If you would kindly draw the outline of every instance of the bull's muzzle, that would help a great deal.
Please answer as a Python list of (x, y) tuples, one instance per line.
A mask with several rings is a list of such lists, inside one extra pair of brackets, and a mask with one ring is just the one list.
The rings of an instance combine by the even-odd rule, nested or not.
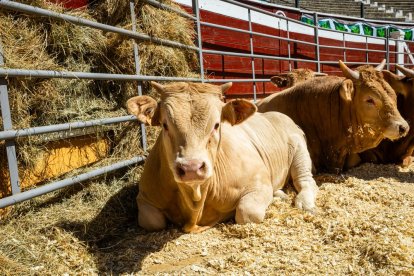
[(389, 139), (394, 140), (401, 138), (407, 135), (409, 131), (409, 127), (408, 123), (404, 120), (396, 120), (391, 126), (387, 128), (384, 134), (386, 134), (384, 136)]
[(205, 180), (207, 177), (207, 169), (206, 162), (202, 160), (198, 159), (192, 159), (188, 160), (184, 160), (177, 162), (176, 163), (176, 174), (179, 178), (180, 180), (184, 182), (188, 182), (200, 180)]

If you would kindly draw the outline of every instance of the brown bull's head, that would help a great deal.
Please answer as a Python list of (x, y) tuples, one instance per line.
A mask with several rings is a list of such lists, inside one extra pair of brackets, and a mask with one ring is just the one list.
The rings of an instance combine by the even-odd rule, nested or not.
[(159, 138), (162, 142), (165, 156), (176, 181), (189, 185), (202, 182), (212, 176), (213, 169), (221, 135), (221, 123), (239, 124), (256, 112), (255, 105), (246, 100), (235, 100), (224, 104), (221, 100), (222, 94), (232, 86), (231, 82), (219, 86), (207, 84), (187, 83), (182, 82), (165, 85), (152, 82), (152, 85), (160, 95), (161, 100), (157, 103), (154, 99), (148, 96), (137, 96), (128, 100), (127, 105), (129, 112), (137, 117), (139, 121), (150, 125), (163, 127)]
[(271, 82), (280, 88), (288, 88), (293, 86), (310, 79), (321, 76), (325, 76), (328, 74), (321, 73), (317, 73), (313, 71), (310, 69), (294, 69), (290, 72), (286, 73), (280, 73), (272, 77), (271, 78)]
[(386, 70), (383, 71), (384, 77), (398, 95), (398, 108), (402, 116), (410, 123), (410, 127), (414, 127), (414, 70), (409, 69), (403, 67), (399, 65), (396, 65), (397, 69), (405, 75), (400, 76)]
[(343, 99), (353, 105), (359, 125), (363, 125), (365, 136), (367, 132), (376, 135), (381, 135), (386, 138), (393, 140), (398, 139), (404, 136), (408, 133), (409, 127), (407, 123), (401, 116), (397, 108), (396, 101), (396, 93), (384, 78), (382, 71), (385, 64), (385, 59), (383, 62), (375, 68), (371, 66), (366, 65), (358, 67), (356, 71), (350, 69), (340, 60), (339, 63), (341, 69), (346, 79), (340, 93)]

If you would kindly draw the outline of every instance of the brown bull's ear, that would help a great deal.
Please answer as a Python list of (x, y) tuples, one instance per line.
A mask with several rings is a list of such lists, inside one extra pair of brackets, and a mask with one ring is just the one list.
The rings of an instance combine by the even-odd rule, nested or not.
[(341, 97), (341, 98), (348, 102), (351, 102), (353, 98), (354, 94), (354, 86), (352, 80), (348, 79), (347, 79), (342, 82), (339, 92)]
[(239, 124), (240, 123), (244, 121), (256, 112), (257, 108), (254, 104), (247, 100), (241, 99), (237, 99), (227, 103), (223, 106), (222, 113), (222, 120), (226, 120), (231, 123), (231, 125)]
[(155, 126), (159, 125), (159, 110), (158, 103), (152, 98), (148, 96), (135, 96), (137, 97), (130, 98), (127, 102), (127, 108), (129, 113), (136, 116), (139, 121), (147, 125)]
[(289, 78), (287, 74), (286, 73), (282, 73), (275, 76), (271, 77), (270, 81), (278, 87), (281, 88), (287, 87), (289, 83)]
[(406, 82), (404, 82), (405, 76), (400, 76), (393, 73), (387, 70), (383, 70), (382, 72), (384, 76), (384, 78), (390, 85), (395, 91), (395, 92), (404, 96), (407, 96), (411, 87), (407, 87)]

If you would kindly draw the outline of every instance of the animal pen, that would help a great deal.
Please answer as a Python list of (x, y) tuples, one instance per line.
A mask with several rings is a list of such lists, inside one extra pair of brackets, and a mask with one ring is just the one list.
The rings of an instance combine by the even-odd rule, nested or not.
[[(140, 154), (74, 175), (67, 169), (54, 169), (44, 177), (23, 185), (26, 174), (22, 175), (17, 145), (20, 140), (45, 135), (53, 135), (51, 140), (58, 138), (69, 143), (69, 148), (77, 143), (78, 137), (92, 134), (101, 127), (127, 124), (136, 120), (135, 116), (123, 115), (72, 121), (63, 123), (17, 128), (13, 123), (13, 114), (9, 98), (11, 80), (54, 79), (66, 79), (75, 82), (87, 81), (134, 82), (132, 92), (138, 95), (149, 93), (147, 81), (184, 81), (218, 83), (233, 82), (233, 86), (225, 98), (247, 97), (255, 101), (278, 90), (269, 81), (270, 77), (276, 73), (289, 71), (296, 68), (309, 68), (315, 71), (339, 75), (338, 60), (342, 60), (351, 67), (363, 64), (378, 65), (384, 57), (387, 61), (387, 69), (395, 69), (394, 64), (407, 65), (413, 64), (411, 52), (414, 48), (413, 41), (404, 40), (399, 33), (378, 37), (327, 29), (305, 23), (299, 20), (299, 15), (303, 13), (311, 16), (316, 23), (322, 17), (342, 18), (338, 16), (273, 5), (266, 5), (251, 1), (216, 0), (212, 1), (199, 0), (175, 1), (181, 4), (181, 8), (153, 0), (144, 0), (145, 4), (157, 9), (170, 12), (191, 22), (188, 28), (194, 28), (194, 44), (179, 42), (139, 31), (137, 27), (136, 1), (126, 1), (131, 24), (120, 27), (109, 23), (101, 23), (92, 19), (71, 14), (7, 0), (0, 0), (0, 13), (10, 12), (33, 18), (46, 18), (51, 22), (64, 22), (70, 25), (116, 36), (133, 42), (129, 50), (133, 58), (135, 73), (126, 74), (120, 70), (111, 73), (97, 70), (82, 71), (59, 67), (46, 70), (30, 67), (8, 66), (4, 41), (0, 41), (0, 96), (3, 129), (0, 133), (0, 140), (4, 141), (7, 164), (2, 173), (6, 187), (0, 202), (0, 209), (100, 176), (143, 163), (149, 143), (147, 130), (142, 123), (135, 137), (140, 137)], [(175, 75), (174, 70), (170, 70), (168, 76), (154, 70), (149, 74), (142, 73), (142, 46), (145, 42), (144, 47), (155, 45), (161, 46), (165, 49), (182, 49), (189, 53), (197, 57), (192, 71), (186, 76)], [(93, 147), (97, 147), (101, 154), (95, 154), (85, 149), (86, 154), (92, 154), (91, 160), (77, 162), (75, 157), (66, 162), (76, 162), (73, 170), (93, 164), (106, 157), (111, 150), (111, 141), (100, 144), (99, 139), (92, 141)], [(231, 235), (244, 238), (250, 235), (266, 236), (260, 229), (248, 228), (245, 234), (238, 226), (223, 231)], [(219, 14), (212, 9), (211, 5), (216, 5), (225, 11), (235, 10), (232, 15)], [(219, 271), (224, 268), (220, 262), (213, 262), (209, 265)], [(349, 233), (335, 233), (334, 239), (345, 239)], [(322, 224), (319, 220), (303, 215), (304, 222), (315, 221)], [(57, 152), (56, 160), (60, 160), (59, 156), (72, 153)], [(301, 224), (295, 220), (286, 222), (293, 225)], [(191, 271), (202, 272), (202, 268), (194, 267)], [(341, 17), (346, 20), (358, 20), (355, 18)], [(347, 181), (346, 187), (360, 184), (353, 184)], [(384, 194), (382, 190), (375, 196), (380, 197)], [(370, 255), (371, 249), (367, 248), (365, 254)], [(42, 168), (39, 172), (45, 174), (46, 169)], [(380, 25), (387, 22), (373, 22)], [(380, 255), (379, 262), (385, 262)], [(325, 188), (332, 192), (334, 188)], [(402, 27), (410, 24), (401, 23)], [(195, 241), (191, 236), (188, 241)], [(48, 181), (54, 182), (42, 184)]]

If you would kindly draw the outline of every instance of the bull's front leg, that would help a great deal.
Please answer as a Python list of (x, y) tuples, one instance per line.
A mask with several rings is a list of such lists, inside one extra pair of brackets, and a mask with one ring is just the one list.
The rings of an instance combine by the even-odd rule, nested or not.
[(159, 231), (165, 229), (167, 224), (166, 219), (163, 213), (157, 208), (151, 205), (143, 200), (138, 196), (137, 198), (138, 212), (138, 224), (143, 228), (149, 231)]
[(261, 223), (264, 219), (266, 210), (271, 203), (273, 199), (273, 189), (269, 180), (266, 184), (261, 183), (258, 185), (256, 185), (252, 191), (242, 196), (236, 208), (235, 220), (237, 224), (254, 223)]

